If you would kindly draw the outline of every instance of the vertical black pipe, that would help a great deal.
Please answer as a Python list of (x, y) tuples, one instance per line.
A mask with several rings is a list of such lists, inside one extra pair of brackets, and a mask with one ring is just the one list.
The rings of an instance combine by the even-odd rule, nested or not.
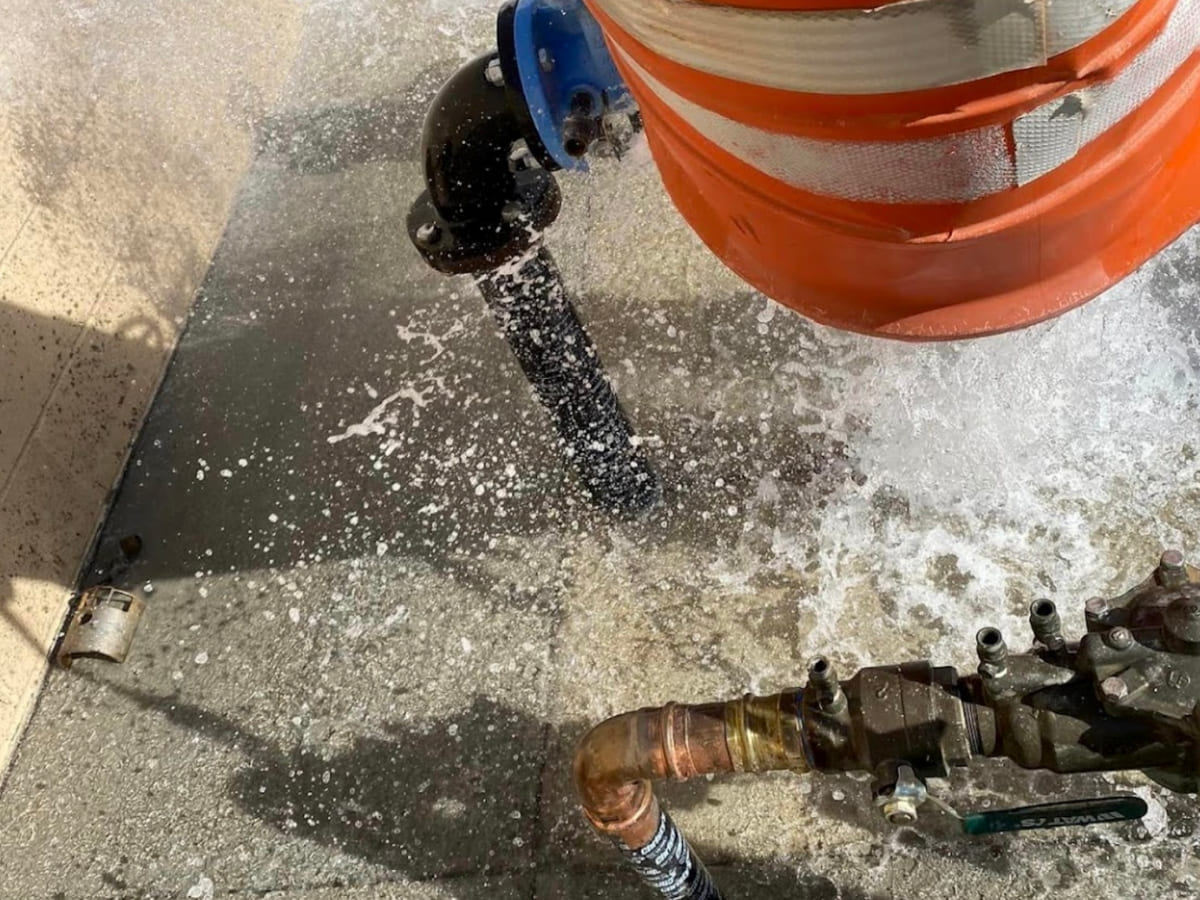
[(617, 841), (619, 848), (629, 863), (648, 885), (666, 900), (723, 900), (722, 895), (704, 866), (678, 828), (666, 812), (660, 812), (659, 825), (653, 838), (645, 847), (634, 850)]
[(578, 318), (552, 256), (542, 247), (511, 265), (477, 275), (479, 288), (542, 405), (548, 410), (562, 442), (564, 451), (597, 503), (626, 514), (637, 514), (654, 505), (659, 497), (659, 484), (643, 453), (634, 445), (632, 428), (605, 373), (596, 350)]

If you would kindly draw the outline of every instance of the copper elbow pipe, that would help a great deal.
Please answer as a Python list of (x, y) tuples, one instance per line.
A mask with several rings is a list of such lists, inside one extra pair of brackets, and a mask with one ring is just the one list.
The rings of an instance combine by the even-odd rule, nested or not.
[(630, 849), (646, 847), (659, 825), (660, 808), (651, 783), (661, 779), (684, 780), (710, 774), (780, 770), (806, 771), (810, 768), (802, 734), (798, 690), (766, 697), (747, 696), (730, 702), (692, 706), (673, 704), (620, 715), (600, 724), (584, 738), (575, 756), (574, 775), (585, 814), (596, 830)]

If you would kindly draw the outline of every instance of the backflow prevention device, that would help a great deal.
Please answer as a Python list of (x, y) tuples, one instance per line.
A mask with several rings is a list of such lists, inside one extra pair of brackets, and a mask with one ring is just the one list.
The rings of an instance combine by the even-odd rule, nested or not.
[[(617, 716), (596, 727), (582, 742), (575, 759), (575, 778), (586, 816), (597, 831), (611, 839), (650, 887), (669, 900), (719, 900), (723, 895), (655, 795), (654, 781), (736, 772), (860, 772), (874, 774), (873, 799), (881, 814), (894, 825), (916, 824), (923, 805), (933, 802), (925, 780), (944, 777), (976, 758), (1005, 758), (1022, 767), (1066, 774), (1140, 770), (1174, 791), (1195, 794), (1200, 776), (1200, 570), (1186, 565), (1179, 552), (1168, 550), (1151, 578), (1115, 600), (1090, 599), (1083, 609), (1088, 632), (1076, 643), (1067, 640), (1055, 603), (1041, 599), (1031, 605), (1030, 620), (1036, 643), (1029, 653), (1012, 653), (999, 629), (985, 628), (977, 634), (978, 672), (969, 676), (924, 661), (866, 669), (840, 682), (828, 660), (820, 657), (809, 665), (807, 686), (777, 694), (703, 705), (672, 704)], [(1121, 795), (959, 816), (964, 832), (971, 835), (1039, 828), (1098, 824), (1142, 818), (1148, 806), (1136, 795)]]

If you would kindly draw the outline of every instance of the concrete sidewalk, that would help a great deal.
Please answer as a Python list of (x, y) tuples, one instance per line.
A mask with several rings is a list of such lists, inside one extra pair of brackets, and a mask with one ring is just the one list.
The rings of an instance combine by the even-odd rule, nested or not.
[(273, 0), (115, 3), (0, 1), (5, 30), (0, 45), (0, 534), (0, 772), (4, 771), (41, 686), (47, 655), (65, 618), (79, 571), (227, 221), (239, 186), (254, 157), (252, 123), (274, 108), (291, 67), (304, 16), (298, 5)]
[[(1020, 634), (1029, 599), (1049, 594), (1067, 611), (1140, 579), (1168, 544), (1200, 553), (1196, 410), (1200, 397), (1200, 241), (1194, 233), (1106, 298), (1057, 322), (1015, 335), (948, 347), (890, 345), (815, 328), (748, 291), (711, 259), (670, 209), (651, 167), (611, 165), (573, 183), (552, 247), (669, 489), (663, 508), (642, 522), (617, 522), (589, 510), (559, 459), (544, 419), (471, 286), (427, 272), (403, 236), (407, 205), (421, 185), (416, 150), (421, 113), (440, 79), (487, 40), (490, 4), (351, 2), (315, 8), (286, 108), (275, 114), (106, 528), (94, 578), (105, 579), (120, 537), (140, 534), (145, 551), (117, 580), (152, 589), (133, 657), (120, 669), (88, 664), (52, 676), (0, 800), (0, 898), (151, 900), (252, 896), (310, 900), (647, 897), (578, 819), (569, 785), (570, 750), (588, 725), (612, 713), (668, 700), (703, 701), (795, 685), (809, 656), (826, 651), (843, 668), (923, 657), (970, 667), (975, 630), (986, 621)], [(1132, 779), (1154, 808), (1145, 825), (961, 841), (944, 822), (897, 833), (880, 822), (861, 780), (780, 777), (700, 781), (662, 794), (733, 899), (790, 898), (1191, 897), (1200, 885), (1200, 816), (1193, 802)], [(1016, 774), (988, 765), (938, 790), (962, 808), (1111, 791), (1110, 781)]]

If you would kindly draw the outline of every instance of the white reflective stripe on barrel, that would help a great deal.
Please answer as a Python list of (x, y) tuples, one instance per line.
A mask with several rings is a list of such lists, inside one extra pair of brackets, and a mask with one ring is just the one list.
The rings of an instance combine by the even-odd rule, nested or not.
[(1130, 65), (1111, 81), (1098, 83), (1020, 117), (1014, 123), (1018, 181), (1022, 186), (1042, 177), (1072, 159), (1084, 148), (1132, 113), (1159, 90), (1195, 54), (1200, 52), (1200, 0), (1180, 0), (1164, 30)]
[(1081, 149), (1120, 122), (1163, 87), (1167, 80), (1200, 51), (1200, 0), (1181, 0), (1164, 31), (1113, 80), (1097, 84), (1024, 115), (1011, 124), (1017, 153), (1011, 152), (1004, 124), (927, 139), (891, 142), (817, 139), (777, 133), (739, 123), (689, 100), (661, 83), (621, 50), (618, 57), (680, 118), (709, 140), (756, 169), (784, 183), (815, 194), (860, 202), (893, 203), (965, 203), (1030, 183), (1072, 160)]
[(945, 203), (968, 202), (1014, 186), (1017, 177), (1002, 125), (931, 139), (902, 142), (835, 141), (780, 134), (744, 125), (691, 102), (659, 82), (622, 52), (622, 58), (657, 96), (694, 129), (731, 154), (777, 180), (812, 193), (856, 201), (886, 203)]
[(690, 68), (742, 82), (800, 92), (840, 95), (880, 94), (942, 87), (1036, 66), (1097, 36), (1135, 5), (1136, 0), (904, 0), (871, 10), (787, 11), (754, 10), (681, 0), (588, 0), (650, 50)]

